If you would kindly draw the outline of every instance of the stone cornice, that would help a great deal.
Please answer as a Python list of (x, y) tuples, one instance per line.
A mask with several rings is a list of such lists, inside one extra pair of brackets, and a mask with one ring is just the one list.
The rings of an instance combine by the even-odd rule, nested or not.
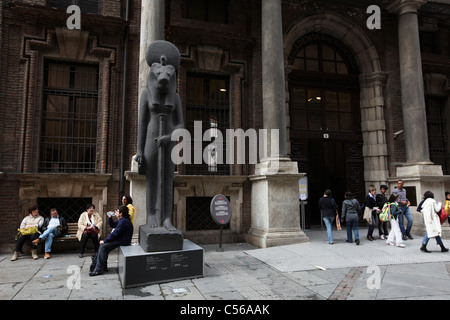
[(417, 13), (417, 10), (423, 5), (427, 3), (427, 1), (425, 0), (395, 0), (385, 8), (390, 12), (395, 14), (402, 15), (408, 13)]

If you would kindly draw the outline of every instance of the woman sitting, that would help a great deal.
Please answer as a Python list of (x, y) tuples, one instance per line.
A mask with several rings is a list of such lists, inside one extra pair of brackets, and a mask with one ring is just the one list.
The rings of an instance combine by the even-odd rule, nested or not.
[(79, 256), (81, 258), (83, 257), (86, 246), (88, 239), (91, 239), (93, 243), (95, 252), (97, 252), (99, 247), (99, 239), (101, 234), (102, 220), (101, 216), (98, 212), (94, 211), (95, 207), (93, 204), (87, 204), (86, 211), (81, 214), (78, 222), (78, 226), (77, 237), (80, 241)]
[(30, 240), (31, 242), (31, 253), (34, 260), (38, 259), (37, 251), (37, 247), (32, 241), (38, 239), (40, 234), (38, 229), (41, 229), (44, 221), (43, 217), (39, 215), (38, 206), (34, 205), (28, 209), (29, 215), (24, 218), (21, 223), (20, 229), (25, 230), (36, 227), (36, 232), (29, 234), (19, 234), (15, 250), (11, 259), (11, 261), (17, 260), (20, 252), (22, 252), (22, 247), (26, 240)]

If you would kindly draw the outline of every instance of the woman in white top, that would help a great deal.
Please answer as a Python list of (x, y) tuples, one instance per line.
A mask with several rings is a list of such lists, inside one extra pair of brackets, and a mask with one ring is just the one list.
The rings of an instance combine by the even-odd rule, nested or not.
[(86, 211), (81, 214), (78, 221), (78, 225), (77, 238), (80, 240), (79, 257), (82, 258), (84, 254), (85, 248), (89, 238), (92, 240), (94, 247), (96, 253), (99, 247), (99, 239), (101, 234), (102, 220), (101, 216), (98, 212), (94, 211), (95, 207), (93, 204), (87, 204)]
[(441, 202), (436, 202), (434, 199), (434, 194), (430, 191), (426, 191), (424, 194), (424, 201), (419, 205), (418, 210), (423, 214), (424, 222), (426, 229), (426, 233), (424, 238), (422, 242), (422, 246), (420, 249), (424, 252), (429, 252), (426, 248), (429, 238), (436, 238), (437, 244), (441, 247), (441, 251), (444, 252), (450, 251), (444, 245), (441, 238), (442, 232), (440, 220), (439, 215), (438, 215), (441, 210), (442, 206)]
[[(32, 227), (36, 227), (41, 230), (44, 221), (43, 217), (39, 215), (38, 206), (34, 205), (28, 209), (29, 215), (24, 218), (21, 222), (20, 229), (27, 229)], [(19, 235), (17, 241), (16, 247), (13, 254), (11, 261), (17, 260), (22, 249), (23, 244), (27, 240), (32, 241), (38, 239), (41, 232), (37, 231), (33, 234), (25, 235)], [(34, 260), (38, 259), (37, 250), (37, 246), (31, 242), (31, 249), (32, 257)]]

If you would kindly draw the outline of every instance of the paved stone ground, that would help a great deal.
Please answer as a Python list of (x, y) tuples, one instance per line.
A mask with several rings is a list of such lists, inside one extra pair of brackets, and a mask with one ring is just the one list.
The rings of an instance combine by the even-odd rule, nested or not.
[[(450, 299), (450, 253), (440, 253), (431, 239), (429, 247), (434, 253), (426, 254), (419, 251), (421, 236), (406, 242), (407, 248), (403, 249), (388, 246), (381, 240), (371, 242), (362, 240), (361, 246), (345, 243), (345, 230), (335, 234), (335, 245), (327, 245), (325, 230), (315, 230), (306, 232), (311, 239), (309, 243), (265, 249), (259, 249), (247, 244), (223, 244), (224, 252), (217, 252), (218, 245), (204, 245), (204, 277), (200, 278), (128, 289), (122, 289), (117, 272), (117, 251), (112, 252), (108, 261), (110, 271), (101, 276), (89, 278), (90, 257), (79, 258), (75, 252), (55, 253), (49, 261), (42, 258), (35, 261), (24, 255), (14, 262), (10, 262), (11, 255), (0, 255), (0, 300), (173, 300), (177, 301), (226, 300), (266, 301), (271, 300), (349, 300)], [(360, 235), (365, 235), (363, 228)]]

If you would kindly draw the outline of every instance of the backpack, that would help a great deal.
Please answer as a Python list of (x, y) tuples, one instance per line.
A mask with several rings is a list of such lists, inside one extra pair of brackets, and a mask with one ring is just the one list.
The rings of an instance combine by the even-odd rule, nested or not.
[(382, 222), (389, 221), (391, 219), (390, 204), (391, 203), (385, 203), (379, 216), (380, 221), (384, 221)]

